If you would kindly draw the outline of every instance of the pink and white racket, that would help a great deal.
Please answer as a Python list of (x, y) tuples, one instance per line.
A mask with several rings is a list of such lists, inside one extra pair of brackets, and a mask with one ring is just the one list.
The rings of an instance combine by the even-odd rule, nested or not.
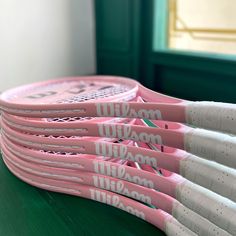
[(39, 135), (32, 135), (16, 131), (7, 126), (3, 118), (2, 127), (4, 136), (23, 146), (27, 146), (32, 148), (57, 151), (78, 152), (85, 154), (89, 154), (124, 159), (137, 162), (140, 164), (147, 164), (157, 168), (159, 167), (177, 173), (190, 180), (236, 202), (236, 182), (234, 181), (236, 178), (236, 170), (219, 164), (214, 162), (205, 160), (179, 149), (169, 148), (165, 147), (165, 152), (158, 152), (144, 148), (134, 147), (116, 143), (102, 142), (98, 138), (94, 140), (89, 137), (80, 137), (72, 136), (74, 137), (59, 136), (59, 137)]
[[(71, 117), (75, 116), (80, 117), (121, 117), (144, 118), (153, 120), (160, 119), (191, 124), (200, 127), (216, 130), (236, 133), (236, 106), (231, 104), (208, 102), (191, 102), (163, 95), (150, 90), (133, 80), (120, 77), (96, 76), (81, 77), (47, 81), (23, 86), (9, 90), (1, 95), (0, 100), (1, 108), (8, 113), (21, 116), (34, 117)], [(131, 100), (139, 96), (147, 103), (135, 102), (126, 103), (125, 101)], [(124, 102), (110, 102), (115, 99), (124, 99)]]
[(201, 129), (192, 128), (180, 123), (161, 121), (148, 121), (149, 126), (151, 122), (152, 127), (145, 127), (146, 125), (144, 120), (136, 120), (136, 125), (124, 124), (123, 125), (122, 118), (118, 125), (115, 123), (116, 119), (96, 119), (94, 118), (86, 119), (75, 117), (53, 118), (30, 118), (14, 116), (4, 113), (2, 118), (7, 125), (17, 130), (34, 134), (54, 135), (57, 136), (62, 134), (66, 136), (85, 136), (108, 137), (123, 139), (127, 139), (149, 143), (156, 143), (178, 148), (209, 160), (212, 160), (227, 166), (234, 168), (236, 168), (236, 137), (234, 136), (217, 132)]
[[(104, 77), (84, 77), (79, 79), (73, 78), (65, 80), (45, 82), (26, 86), (4, 93), (1, 98), (1, 107), (7, 113), (23, 116), (38, 117), (58, 117), (71, 116), (75, 117), (79, 116), (84, 117), (90, 116), (103, 117), (134, 117), (153, 119), (164, 119), (172, 121), (187, 122), (191, 124), (203, 127), (230, 132), (236, 132), (231, 127), (234, 123), (235, 107), (233, 104), (211, 103), (202, 102), (198, 103), (189, 102), (159, 94), (145, 88), (136, 82), (122, 78)], [(34, 148), (41, 148), (49, 150), (74, 150), (84, 152), (84, 146), (78, 147), (74, 142), (65, 148), (62, 143), (52, 143), (50, 142), (46, 144), (35, 141)], [(166, 188), (170, 188), (167, 192), (174, 189), (177, 191), (183, 183), (188, 182), (173, 174), (168, 177), (160, 176), (164, 178), (158, 180), (163, 182), (159, 185), (167, 184)], [(8, 127), (12, 124), (19, 125), (6, 119), (3, 125), (5, 125), (4, 135), (17, 142), (14, 138), (23, 138), (17, 135), (9, 137), (9, 130), (18, 133)], [(129, 138), (138, 141), (143, 141), (148, 142), (147, 138), (153, 137), (153, 134), (146, 135), (141, 126), (141, 130), (132, 132), (137, 136), (137, 132), (145, 139), (139, 139)], [(214, 182), (219, 190), (223, 192), (225, 191), (218, 186), (226, 186), (219, 183), (221, 180)], [(228, 213), (234, 215), (234, 205), (230, 205)], [(22, 144), (30, 147), (31, 140), (27, 139)], [(198, 167), (199, 163), (194, 160), (191, 168)], [(91, 138), (81, 138), (82, 142), (88, 143)], [(171, 132), (171, 134), (175, 133), (175, 137), (184, 139), (183, 134), (179, 136), (175, 132)], [(164, 134), (155, 134), (155, 138), (160, 137), (165, 139)], [(218, 168), (215, 172), (214, 166), (210, 166), (214, 173), (220, 174)], [(146, 104), (134, 101), (140, 97)], [(215, 204), (219, 203), (212, 195), (210, 198)], [(169, 135), (168, 139), (169, 145), (173, 146), (171, 139)], [(67, 141), (66, 137), (60, 136), (61, 141)], [(115, 125), (108, 127), (105, 123), (105, 129), (109, 129)], [(225, 228), (229, 228), (224, 223), (220, 222)], [(224, 178), (224, 171), (219, 176)], [(206, 137), (205, 133), (201, 133), (202, 137)], [(32, 138), (33, 135), (23, 134)], [(233, 189), (226, 187), (228, 192)], [(235, 179), (230, 171), (230, 177)], [(227, 208), (223, 200), (224, 209)], [(161, 143), (156, 140), (152, 143)], [(186, 190), (191, 187), (187, 184)], [(209, 199), (209, 195), (203, 195)], [(121, 127), (118, 132), (122, 133)], [(203, 141), (201, 136), (199, 142)], [(198, 193), (202, 191), (196, 189)], [(80, 127), (82, 130), (87, 128)], [(95, 103), (91, 101), (96, 99)], [(118, 148), (114, 151), (117, 153)], [(77, 141), (74, 136), (74, 141)], [(201, 162), (200, 167), (203, 167)], [(129, 127), (124, 125), (123, 127)]]
[(153, 209), (146, 206), (138, 202), (120, 195), (104, 190), (89, 186), (72, 183), (68, 181), (60, 181), (41, 177), (37, 176), (24, 172), (9, 162), (4, 158), (5, 163), (8, 167), (11, 172), (19, 178), (24, 181), (34, 186), (44, 189), (57, 192), (64, 193), (86, 198), (106, 204), (117, 208), (123, 210), (140, 218), (152, 224), (166, 233), (166, 235), (170, 235), (188, 236), (197, 235), (181, 224), (177, 220), (167, 213), (162, 210), (158, 209)]
[[(117, 160), (120, 162), (111, 162), (92, 158), (86, 155), (86, 158), (83, 158), (83, 155), (64, 153), (64, 155), (51, 152), (30, 149), (17, 145), (10, 141), (5, 137), (4, 138), (3, 146), (6, 144), (7, 149), (11, 151), (15, 155), (27, 162), (61, 168), (65, 168), (75, 170), (82, 170), (104, 175), (110, 176), (130, 182), (153, 189), (153, 188), (175, 198), (184, 205), (230, 233), (236, 233), (236, 224), (234, 220), (236, 216), (236, 203), (233, 202), (198, 185), (194, 184), (187, 180), (176, 174), (172, 174), (166, 177), (140, 169), (118, 164), (125, 160)], [(222, 214), (219, 214), (219, 209)]]
[(162, 210), (172, 215), (181, 223), (198, 235), (207, 236), (219, 235), (226, 236), (231, 235), (204, 218), (184, 206), (173, 198), (155, 190), (147, 188), (122, 180), (111, 177), (89, 172), (81, 171), (75, 171), (71, 169), (58, 168), (35, 164), (34, 163), (25, 161), (19, 157), (16, 156), (12, 153), (3, 145), (4, 160), (8, 166), (14, 167), (23, 173), (51, 180), (64, 181), (68, 181), (74, 184), (76, 183), (90, 186), (124, 195), (153, 206)]

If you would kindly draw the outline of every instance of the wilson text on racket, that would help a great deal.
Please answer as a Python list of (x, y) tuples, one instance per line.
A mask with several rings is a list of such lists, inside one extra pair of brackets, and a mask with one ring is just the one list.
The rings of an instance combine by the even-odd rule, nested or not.
[(95, 103), (96, 107), (97, 115), (103, 117), (129, 117), (136, 118), (140, 117), (148, 119), (157, 120), (161, 120), (162, 118), (162, 116), (160, 110), (156, 109), (156, 110), (149, 109), (151, 110), (141, 109), (137, 110), (137, 111), (131, 108), (130, 108), (129, 104), (125, 103)]

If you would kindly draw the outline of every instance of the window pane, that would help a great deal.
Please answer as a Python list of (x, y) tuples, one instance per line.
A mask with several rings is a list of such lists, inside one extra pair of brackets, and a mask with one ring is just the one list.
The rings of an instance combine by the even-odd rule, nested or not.
[(220, 53), (231, 54), (236, 54), (236, 0), (169, 0), (169, 19), (168, 42), (169, 48), (174, 49)]

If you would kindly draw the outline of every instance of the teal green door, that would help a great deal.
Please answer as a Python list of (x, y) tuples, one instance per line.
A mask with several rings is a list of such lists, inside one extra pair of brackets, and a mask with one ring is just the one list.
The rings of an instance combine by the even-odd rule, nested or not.
[(140, 35), (141, 29), (140, 25), (141, 17), (140, 18), (141, 10), (141, 0), (96, 0), (95, 3), (96, 36), (97, 56), (97, 74), (116, 75), (130, 77), (138, 79), (140, 74)]

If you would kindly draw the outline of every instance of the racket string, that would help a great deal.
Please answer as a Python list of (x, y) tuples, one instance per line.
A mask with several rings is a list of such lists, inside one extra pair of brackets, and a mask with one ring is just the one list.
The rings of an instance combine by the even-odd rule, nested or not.
[[(73, 136), (67, 135), (69, 136), (59, 135), (54, 135), (38, 134), (31, 134), (30, 132), (30, 136), (31, 135), (42, 138), (57, 139), (82, 139), (80, 140), (84, 139), (83, 140), (87, 138), (89, 137), (81, 136), (77, 136), (71, 135)], [(80, 130), (84, 130), (86, 129), (82, 129)]]
[(40, 152), (50, 154), (57, 155), (72, 156), (78, 155), (78, 153), (72, 152), (62, 152), (58, 151), (44, 150), (39, 150)]
[(115, 86), (105, 89), (96, 91), (92, 91), (92, 92), (80, 95), (77, 95), (69, 98), (58, 100), (57, 103), (62, 104), (71, 104), (81, 102), (85, 102), (90, 100), (101, 99), (107, 98), (110, 97), (121, 94), (128, 91), (129, 89), (129, 88), (125, 86), (121, 86), (117, 85), (119, 86)]
[(90, 117), (61, 117), (63, 118), (58, 117), (56, 118), (49, 118), (45, 119), (47, 123), (48, 122), (61, 122), (59, 123), (66, 122), (73, 122), (82, 121), (86, 121), (91, 120), (96, 118)]

